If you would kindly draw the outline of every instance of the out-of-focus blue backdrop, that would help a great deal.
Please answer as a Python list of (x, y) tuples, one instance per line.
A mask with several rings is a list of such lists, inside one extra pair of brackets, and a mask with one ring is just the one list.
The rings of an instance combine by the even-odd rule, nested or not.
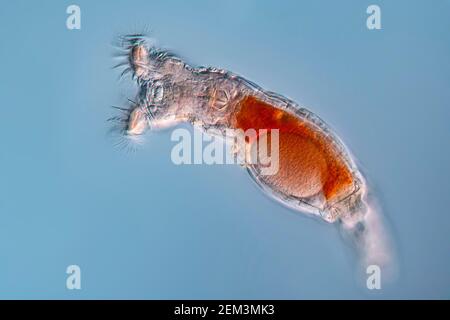
[[(450, 104), (450, 1), (227, 1), (75, 1), (6, 1), (0, 5), (1, 116), (0, 187), (0, 298), (186, 298), (289, 299), (316, 298), (450, 298), (449, 132)], [(124, 33), (139, 32), (148, 28), (164, 47), (174, 48), (193, 63), (227, 68), (271, 90), (285, 95), (308, 107), (328, 122), (352, 150), (375, 188), (393, 232), (399, 254), (399, 273), (396, 281), (370, 293), (355, 272), (356, 261), (335, 227), (293, 213), (263, 195), (243, 170), (235, 166), (174, 166), (170, 158), (170, 131), (147, 135), (147, 144), (134, 154), (114, 149), (105, 120), (111, 115), (110, 105), (118, 105), (135, 93), (125, 82), (117, 82), (118, 73), (112, 69), (113, 38)], [(366, 27), (366, 8), (375, 2), (382, 9), (382, 31), (369, 31)], [(82, 290), (66, 290), (66, 266), (77, 263), (82, 269)], [(73, 3), (81, 7), (81, 30), (66, 29), (66, 7)]]

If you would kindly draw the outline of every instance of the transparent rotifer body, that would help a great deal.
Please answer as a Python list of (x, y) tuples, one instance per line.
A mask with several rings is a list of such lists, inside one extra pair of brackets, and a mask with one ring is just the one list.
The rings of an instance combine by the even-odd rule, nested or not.
[[(365, 180), (356, 167), (347, 149), (324, 121), (310, 111), (284, 96), (265, 90), (242, 77), (222, 69), (191, 66), (176, 56), (147, 44), (144, 38), (137, 36), (124, 37), (128, 66), (126, 70), (131, 72), (139, 87), (137, 102), (130, 111), (126, 129), (127, 134), (143, 134), (147, 128), (161, 128), (173, 126), (181, 122), (189, 122), (209, 133), (216, 132), (222, 136), (226, 136), (229, 129), (262, 129), (279, 129), (280, 159), (280, 168), (277, 174), (271, 176), (261, 175), (261, 165), (251, 163), (246, 166), (249, 173), (262, 190), (281, 203), (300, 212), (315, 215), (329, 222), (341, 221), (358, 239), (368, 239), (360, 234), (368, 231), (364, 223), (368, 209), (364, 199), (366, 192)], [(251, 149), (255, 141), (248, 140), (246, 147)]]

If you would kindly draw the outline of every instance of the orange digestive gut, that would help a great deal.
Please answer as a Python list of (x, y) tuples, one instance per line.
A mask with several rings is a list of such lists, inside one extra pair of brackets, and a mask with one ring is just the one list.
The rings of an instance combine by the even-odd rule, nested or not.
[(266, 180), (272, 184), (277, 185), (286, 192), (290, 191), (295, 197), (310, 196), (322, 192), (326, 200), (330, 200), (351, 187), (353, 181), (352, 174), (336, 148), (325, 134), (315, 129), (313, 125), (285, 111), (258, 99), (252, 96), (247, 96), (239, 104), (239, 110), (235, 116), (235, 126), (244, 130), (252, 128), (257, 129), (279, 129), (280, 149), (280, 170), (277, 175), (268, 176)]
[[(125, 117), (121, 119), (124, 136), (140, 136), (149, 129), (170, 127), (182, 122), (188, 122), (210, 133), (230, 138), (236, 150), (244, 153), (245, 167), (253, 179), (265, 193), (282, 204), (299, 212), (319, 217), (328, 222), (339, 222), (353, 237), (359, 248), (374, 247), (374, 237), (367, 222), (370, 212), (366, 199), (367, 191), (365, 179), (356, 167), (350, 154), (342, 142), (318, 116), (286, 97), (265, 90), (242, 77), (222, 69), (190, 66), (181, 59), (167, 51), (154, 47), (141, 35), (123, 36), (121, 46), (125, 61), (118, 66), (125, 66), (123, 74), (130, 73), (138, 86), (137, 98), (126, 111)], [(268, 175), (264, 173), (265, 164), (258, 162), (260, 147), (265, 143), (270, 151), (277, 153), (277, 170)], [(244, 132), (245, 138), (242, 143), (230, 132)], [(246, 135), (250, 130), (255, 134)]]

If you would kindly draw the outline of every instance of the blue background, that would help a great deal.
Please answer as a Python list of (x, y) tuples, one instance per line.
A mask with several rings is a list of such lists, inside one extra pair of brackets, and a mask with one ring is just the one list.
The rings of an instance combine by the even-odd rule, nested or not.
[[(183, 298), (289, 299), (324, 298), (450, 298), (449, 130), (450, 72), (450, 1), (126, 1), (75, 1), (81, 8), (81, 30), (66, 29), (68, 1), (3, 1), (0, 8), (1, 113), (0, 190), (0, 298)], [(399, 254), (399, 272), (397, 280), (372, 293), (356, 275), (356, 261), (335, 227), (291, 212), (263, 195), (243, 170), (235, 166), (173, 166), (170, 157), (170, 131), (147, 135), (147, 144), (134, 154), (115, 149), (105, 120), (113, 113), (109, 106), (119, 104), (135, 94), (131, 87), (117, 81), (118, 73), (112, 69), (112, 42), (116, 36), (148, 29), (163, 45), (177, 50), (192, 63), (227, 68), (271, 90), (285, 95), (308, 107), (332, 126), (354, 153), (375, 188), (393, 232)], [(369, 31), (366, 27), (366, 7), (375, 2), (382, 9), (382, 31)], [(66, 290), (66, 267), (72, 263), (82, 267), (82, 290)]]

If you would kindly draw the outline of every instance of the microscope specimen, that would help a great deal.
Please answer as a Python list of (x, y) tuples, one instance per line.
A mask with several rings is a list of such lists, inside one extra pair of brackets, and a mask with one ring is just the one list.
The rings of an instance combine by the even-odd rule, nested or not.
[[(344, 144), (318, 116), (288, 98), (266, 90), (240, 76), (222, 69), (190, 66), (171, 52), (156, 47), (142, 35), (130, 35), (122, 38), (123, 61), (117, 66), (125, 66), (122, 75), (130, 73), (139, 90), (136, 98), (123, 117), (115, 118), (120, 124), (123, 135), (131, 138), (141, 136), (149, 129), (168, 128), (185, 121), (209, 133), (214, 131), (226, 137), (231, 129), (247, 131), (253, 129), (257, 134), (252, 138), (246, 138), (244, 146), (238, 145), (235, 149), (245, 149), (246, 156), (251, 158), (258, 141), (263, 139), (271, 141), (270, 136), (277, 130), (279, 159), (278, 170), (275, 174), (268, 175), (262, 174), (262, 165), (256, 161), (248, 161), (246, 168), (251, 176), (264, 192), (279, 202), (299, 212), (309, 214), (331, 223), (337, 223), (357, 248), (365, 265), (371, 264), (386, 265), (391, 255), (378, 212), (368, 202), (368, 189), (365, 179), (358, 169)], [(267, 129), (266, 133), (260, 134), (261, 129)]]

